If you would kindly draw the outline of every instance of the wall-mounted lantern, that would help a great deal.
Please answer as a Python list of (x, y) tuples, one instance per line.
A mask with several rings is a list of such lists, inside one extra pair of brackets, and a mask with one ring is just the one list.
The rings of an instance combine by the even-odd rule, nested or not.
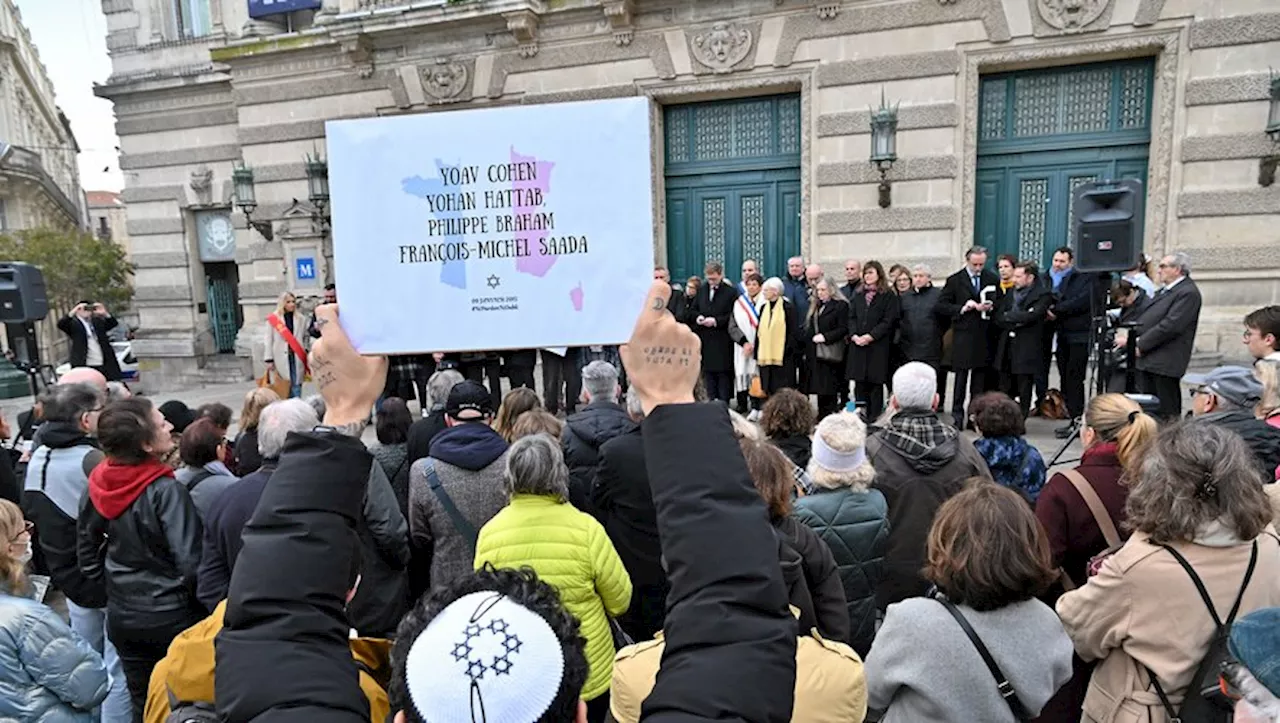
[(252, 220), (252, 213), (257, 207), (254, 174), (252, 169), (241, 163), (234, 168), (232, 175), (236, 205), (245, 216), (248, 225), (269, 241), (273, 240), (273, 229), (270, 222), (256, 221)]
[[(1265, 131), (1271, 140), (1273, 144), (1280, 144), (1280, 76), (1273, 71), (1270, 76), (1269, 91), (1269, 109), (1267, 125)], [(1263, 187), (1269, 187), (1274, 185), (1277, 169), (1280, 164), (1280, 148), (1273, 148), (1273, 152), (1269, 155), (1260, 159), (1259, 176), (1259, 184)]]
[(308, 197), (310, 203), (316, 208), (315, 220), (323, 225), (327, 225), (329, 217), (326, 211), (330, 199), (327, 161), (317, 153), (306, 155), (305, 164), (309, 192)]
[(871, 147), (870, 162), (874, 164), (880, 173), (879, 196), (879, 204), (881, 208), (888, 208), (891, 204), (891, 184), (887, 178), (887, 174), (897, 159), (896, 150), (896, 135), (898, 123), (898, 106), (891, 107), (887, 106), (882, 89), (882, 102), (880, 108), (871, 111), (870, 121), (871, 133)]

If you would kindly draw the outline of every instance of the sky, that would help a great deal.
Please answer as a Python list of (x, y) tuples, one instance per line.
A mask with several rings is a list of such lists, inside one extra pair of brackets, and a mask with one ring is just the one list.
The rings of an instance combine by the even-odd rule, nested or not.
[(123, 177), (118, 165), (117, 140), (111, 101), (94, 96), (92, 84), (105, 82), (111, 73), (111, 66), (106, 47), (106, 22), (99, 0), (15, 0), (55, 90), (56, 101), (69, 119), (82, 152), (79, 158), (82, 186), (87, 191), (101, 190), (118, 191), (123, 188)]

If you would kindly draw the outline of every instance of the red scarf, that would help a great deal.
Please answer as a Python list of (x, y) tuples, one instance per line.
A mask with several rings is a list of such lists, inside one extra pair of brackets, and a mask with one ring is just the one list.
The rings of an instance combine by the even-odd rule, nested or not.
[(123, 514), (151, 483), (164, 476), (171, 476), (173, 471), (169, 466), (153, 458), (138, 464), (126, 464), (108, 458), (95, 467), (89, 477), (89, 496), (94, 506), (102, 516), (109, 520), (117, 519)]

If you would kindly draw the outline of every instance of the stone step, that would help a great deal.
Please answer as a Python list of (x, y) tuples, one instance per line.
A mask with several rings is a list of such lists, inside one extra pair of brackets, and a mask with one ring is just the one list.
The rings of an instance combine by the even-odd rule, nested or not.
[(217, 355), (206, 358), (205, 362), (196, 377), (199, 382), (205, 384), (216, 384), (242, 382), (251, 379), (251, 365), (249, 359), (231, 355)]

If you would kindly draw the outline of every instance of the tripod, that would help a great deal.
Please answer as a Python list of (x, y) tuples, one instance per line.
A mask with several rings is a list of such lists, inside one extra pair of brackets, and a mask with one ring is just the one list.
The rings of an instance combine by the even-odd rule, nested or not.
[[(1098, 288), (1090, 290), (1090, 333), (1088, 345), (1090, 352), (1086, 382), (1086, 397), (1084, 403), (1086, 409), (1093, 396), (1107, 392), (1107, 384), (1114, 371), (1108, 361), (1110, 341), (1114, 338), (1109, 329), (1106, 303), (1098, 308)], [(1068, 449), (1079, 440), (1079, 434), (1083, 421), (1083, 413), (1071, 421), (1068, 435), (1045, 467), (1051, 468), (1060, 463), (1067, 464), (1078, 462), (1080, 458), (1060, 460)], [(1126, 341), (1126, 392), (1130, 392), (1136, 388), (1136, 335), (1129, 334)], [(1097, 276), (1096, 284), (1110, 286), (1111, 274), (1107, 273)]]

